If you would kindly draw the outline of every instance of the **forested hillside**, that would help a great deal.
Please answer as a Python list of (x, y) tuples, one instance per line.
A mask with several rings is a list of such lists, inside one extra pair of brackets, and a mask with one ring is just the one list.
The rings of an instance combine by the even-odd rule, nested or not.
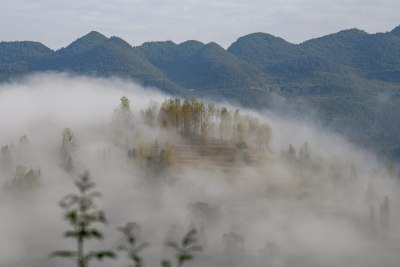
[[(145, 86), (153, 86), (174, 95), (189, 97), (193, 96), (227, 100), (248, 107), (260, 109), (279, 108), (284, 112), (291, 112), (303, 120), (310, 112), (317, 115), (318, 121), (368, 149), (394, 157), (400, 156), (400, 105), (400, 41), (399, 26), (389, 32), (372, 34), (356, 29), (351, 29), (306, 41), (300, 44), (292, 44), (280, 38), (264, 33), (254, 33), (241, 37), (226, 50), (215, 43), (204, 44), (193, 40), (177, 44), (170, 41), (162, 42), (149, 42), (137, 47), (133, 47), (118, 37), (108, 38), (98, 32), (92, 32), (80, 38), (64, 48), (54, 51), (39, 43), (29, 42), (0, 42), (0, 81), (16, 79), (29, 73), (41, 71), (56, 71), (71, 72), (76, 74), (108, 77), (117, 76), (132, 79)], [(288, 105), (280, 106), (282, 96)]]

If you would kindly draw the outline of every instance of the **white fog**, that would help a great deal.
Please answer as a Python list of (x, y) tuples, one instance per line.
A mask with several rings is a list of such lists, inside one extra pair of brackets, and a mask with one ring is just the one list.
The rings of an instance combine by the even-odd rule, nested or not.
[[(167, 239), (179, 241), (191, 228), (196, 228), (203, 252), (197, 252), (187, 266), (294, 266), (298, 267), (323, 266), (397, 266), (400, 261), (400, 205), (400, 186), (394, 166), (390, 166), (340, 137), (311, 123), (281, 116), (276, 109), (260, 112), (227, 105), (231, 120), (228, 129), (233, 128), (235, 110), (240, 109), (240, 121), (256, 118), (257, 132), (264, 128), (265, 140), (255, 140), (250, 126), (246, 126), (242, 140), (237, 144), (235, 134), (228, 133), (220, 140), (222, 128), (210, 127), (208, 140), (200, 142), (164, 125), (158, 113), (164, 101), (173, 98), (152, 88), (144, 88), (126, 80), (85, 77), (62, 74), (43, 73), (30, 76), (21, 81), (0, 84), (0, 146), (2, 150), (0, 161), (0, 265), (10, 267), (28, 267), (73, 266), (73, 262), (68, 259), (48, 257), (52, 251), (66, 249), (75, 250), (75, 240), (62, 235), (69, 227), (58, 204), (65, 195), (76, 192), (75, 182), (87, 169), (102, 197), (95, 202), (106, 214), (109, 223), (96, 225), (104, 234), (104, 240), (87, 240), (86, 249), (107, 249), (115, 251), (123, 238), (117, 228), (129, 222), (136, 222), (141, 228), (141, 240), (151, 243), (141, 253), (145, 266), (160, 266), (161, 260), (168, 259), (175, 265), (175, 251), (164, 245)], [(117, 252), (117, 258), (91, 262), (90, 266), (128, 266), (128, 260), (123, 252)], [(149, 160), (150, 149), (170, 153), (166, 164), (159, 166)], [(128, 123), (118, 118), (122, 96), (129, 100), (130, 115)], [(65, 127), (73, 133), (73, 146), (69, 147), (67, 161), (62, 153)], [(141, 111), (156, 101), (155, 117), (147, 124)], [(17, 181), (20, 174), (27, 179), (30, 169), (34, 178), (25, 182)]]

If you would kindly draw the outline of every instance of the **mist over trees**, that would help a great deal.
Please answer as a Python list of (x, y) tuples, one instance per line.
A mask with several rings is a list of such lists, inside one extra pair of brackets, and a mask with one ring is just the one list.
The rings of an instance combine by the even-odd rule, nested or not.
[(240, 37), (226, 49), (214, 42), (206, 43), (190, 40), (178, 44), (171, 41), (150, 42), (134, 47), (120, 38), (113, 36), (109, 38), (98, 32), (93, 31), (79, 38), (64, 48), (54, 51), (39, 42), (0, 42), (0, 82), (17, 80), (39, 71), (69, 72), (79, 75), (96, 75), (102, 77), (110, 77), (115, 76), (132, 79), (144, 86), (154, 86), (167, 93), (186, 97), (197, 96), (233, 101), (247, 107), (262, 109), (266, 107), (272, 108), (279, 104), (279, 100), (284, 98), (297, 113), (302, 114), (311, 107), (316, 111), (318, 119), (323, 125), (351, 139), (358, 144), (398, 160), (400, 156), (400, 128), (399, 113), (400, 99), (397, 92), (400, 86), (400, 74), (399, 70), (400, 58), (400, 25), (390, 31), (371, 34), (359, 29), (345, 29), (338, 32), (306, 41), (300, 44), (294, 44), (267, 33), (251, 33)]
[[(16, 84), (0, 89), (0, 118), (3, 122), (3, 129), (0, 133), (0, 181), (3, 186), (0, 199), (1, 265), (12, 267), (29, 265), (36, 266), (101, 266), (304, 266), (398, 266), (400, 259), (397, 252), (400, 247), (399, 208), (400, 184), (396, 163), (380, 162), (364, 151), (320, 129), (269, 113), (262, 114), (229, 105), (220, 105), (206, 100), (173, 98), (146, 90), (120, 80), (99, 80), (91, 78), (52, 76), (28, 80), (25, 88)], [(47, 257), (54, 250), (53, 256), (69, 256), (73, 261)], [(15, 115), (13, 121), (6, 118), (10, 111)], [(95, 261), (108, 256), (115, 257), (102, 261)]]

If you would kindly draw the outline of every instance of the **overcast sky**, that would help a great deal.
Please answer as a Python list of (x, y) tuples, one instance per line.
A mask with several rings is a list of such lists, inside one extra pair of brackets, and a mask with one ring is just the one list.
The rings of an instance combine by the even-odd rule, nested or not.
[(64, 47), (77, 38), (93, 30), (99, 31), (107, 36), (119, 36), (133, 45), (139, 45), (147, 41), (171, 40), (177, 43), (190, 39), (194, 39), (204, 42), (215, 41), (226, 48), (239, 37), (254, 32), (266, 32), (283, 38), (290, 42), (299, 43), (312, 38), (354, 27), (364, 30), (370, 33), (389, 31), (400, 23), (400, 0), (234, 0), (0, 0), (0, 41), (29, 40), (39, 41), (53, 49)]

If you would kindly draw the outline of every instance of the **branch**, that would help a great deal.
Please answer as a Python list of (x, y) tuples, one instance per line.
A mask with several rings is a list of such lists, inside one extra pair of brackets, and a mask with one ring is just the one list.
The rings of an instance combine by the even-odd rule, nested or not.
[(77, 257), (77, 252), (73, 251), (53, 251), (55, 252), (51, 252), (49, 255), (50, 258), (58, 257), (69, 258), (73, 258)]

